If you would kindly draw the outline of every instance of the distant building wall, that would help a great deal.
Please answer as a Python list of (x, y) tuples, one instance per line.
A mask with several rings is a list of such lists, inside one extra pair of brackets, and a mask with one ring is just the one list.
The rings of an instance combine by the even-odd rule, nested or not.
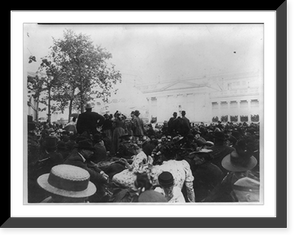
[(174, 111), (180, 114), (182, 110), (186, 110), (186, 116), (193, 122), (209, 122), (213, 121), (232, 122), (256, 122), (261, 120), (263, 113), (263, 82), (261, 74), (257, 72), (251, 72), (249, 73), (244, 73), (216, 76), (209, 78), (196, 80), (180, 81), (169, 83), (158, 83), (155, 85), (140, 85), (139, 89), (146, 95), (149, 102), (149, 113), (150, 117), (157, 117), (157, 122), (162, 122), (168, 120), (172, 115)]

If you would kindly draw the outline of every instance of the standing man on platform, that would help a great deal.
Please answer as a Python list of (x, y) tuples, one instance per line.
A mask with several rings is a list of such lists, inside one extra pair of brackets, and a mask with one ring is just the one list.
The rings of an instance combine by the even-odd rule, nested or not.
[(182, 117), (180, 118), (178, 118), (179, 125), (178, 125), (179, 127), (179, 131), (178, 129), (179, 134), (185, 137), (190, 133), (191, 125), (190, 121), (186, 116), (186, 112), (183, 110), (181, 113)]
[(81, 133), (86, 132), (93, 135), (97, 133), (99, 133), (97, 129), (97, 127), (102, 126), (105, 120), (105, 118), (101, 115), (95, 112), (92, 112), (92, 105), (91, 103), (87, 103), (85, 107), (86, 111), (78, 116), (78, 118), (76, 126), (78, 134), (83, 134)]

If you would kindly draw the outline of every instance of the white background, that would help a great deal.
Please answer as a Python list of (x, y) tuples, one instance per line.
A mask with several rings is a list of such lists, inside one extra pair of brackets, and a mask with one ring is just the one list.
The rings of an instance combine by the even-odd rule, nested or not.
[[(275, 151), (276, 137), (276, 102), (275, 87), (276, 83), (275, 74), (276, 55), (275, 50), (275, 12), (87, 12), (12, 12), (12, 43), (11, 52), (12, 56), (11, 69), (12, 82), (11, 109), (12, 131), (11, 148), (11, 185), (11, 217), (146, 217), (263, 217), (275, 217), (276, 201), (275, 193), (276, 183), (275, 169), (276, 165), (276, 155)], [(262, 204), (209, 204), (203, 203), (179, 205), (147, 205), (135, 204), (123, 205), (119, 204), (113, 205), (107, 203), (94, 205), (56, 205), (23, 205), (23, 152), (23, 139), (19, 133), (25, 133), (23, 129), (23, 108), (23, 90), (25, 82), (23, 76), (23, 23), (54, 23), (160, 23), (264, 23), (264, 115), (261, 134), (263, 143), (263, 170), (265, 170), (262, 181), (264, 194)]]

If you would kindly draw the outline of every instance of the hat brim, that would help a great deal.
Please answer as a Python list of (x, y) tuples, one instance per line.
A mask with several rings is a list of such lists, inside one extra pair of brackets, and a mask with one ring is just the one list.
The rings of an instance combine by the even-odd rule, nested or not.
[(257, 164), (257, 159), (253, 156), (251, 156), (247, 165), (248, 166), (237, 166), (232, 164), (231, 159), (231, 154), (229, 154), (223, 158), (221, 164), (226, 170), (234, 172), (241, 172), (253, 169)]
[(37, 183), (44, 189), (49, 192), (60, 196), (76, 198), (82, 198), (92, 196), (96, 191), (96, 187), (93, 183), (89, 181), (88, 185), (86, 189), (82, 191), (69, 191), (57, 188), (49, 184), (48, 181), (49, 173), (41, 175), (37, 180)]
[(205, 148), (202, 149), (198, 151), (191, 152), (190, 154), (206, 154), (214, 151), (210, 149), (205, 149), (207, 148), (203, 149)]

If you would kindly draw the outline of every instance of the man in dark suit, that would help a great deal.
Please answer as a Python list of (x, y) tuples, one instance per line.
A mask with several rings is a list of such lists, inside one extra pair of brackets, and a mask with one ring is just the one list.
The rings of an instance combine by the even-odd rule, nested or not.
[(169, 134), (173, 136), (176, 135), (177, 129), (175, 128), (177, 128), (176, 124), (177, 116), (177, 112), (174, 112), (172, 117), (169, 119), (168, 124), (168, 128)]
[(191, 125), (190, 121), (189, 120), (186, 116), (186, 112), (183, 110), (181, 113), (182, 117), (181, 118), (177, 118), (177, 122), (178, 130), (179, 134), (185, 137), (190, 133)]
[(89, 160), (93, 154), (95, 149), (91, 141), (91, 140), (86, 139), (78, 142), (77, 148), (78, 149), (73, 151), (65, 161), (64, 164), (67, 164), (77, 166), (82, 168), (88, 171), (90, 175), (90, 181), (94, 183), (97, 188), (97, 193), (90, 197), (90, 202), (101, 202), (106, 193), (105, 194), (105, 190), (104, 186), (108, 183), (108, 175), (96, 166), (92, 164)]
[(93, 134), (100, 133), (97, 131), (97, 127), (102, 126), (105, 120), (105, 118), (101, 115), (95, 112), (92, 112), (92, 105), (89, 103), (85, 106), (86, 112), (83, 113), (78, 116), (76, 127), (78, 134), (83, 134), (81, 133), (86, 132), (89, 134)]

